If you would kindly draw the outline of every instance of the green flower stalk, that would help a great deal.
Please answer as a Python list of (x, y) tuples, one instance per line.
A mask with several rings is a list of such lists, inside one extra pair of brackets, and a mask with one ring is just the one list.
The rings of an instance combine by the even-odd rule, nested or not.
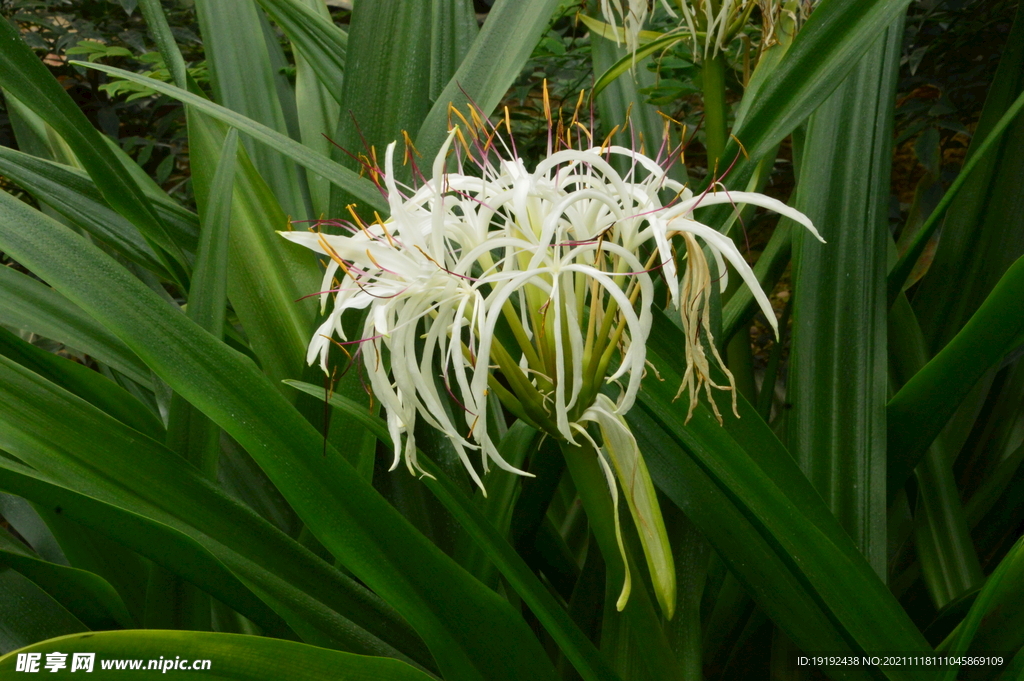
[[(396, 144), (388, 145), (383, 169), (371, 169), (390, 205), (390, 218), (369, 223), (359, 220), (332, 222), (347, 234), (291, 231), (282, 235), (330, 258), (320, 296), (323, 308), (333, 298), (333, 308), (309, 344), (308, 359), (326, 369), (332, 343), (353, 349), (364, 365), (373, 393), (385, 409), (395, 449), (392, 470), (404, 461), (410, 472), (426, 474), (417, 462), (414, 426), (419, 418), (446, 435), (475, 483), (484, 487), (473, 457), (485, 473), (491, 465), (526, 476), (502, 458), (492, 437), (486, 403), (496, 397), (507, 410), (561, 442), (594, 450), (617, 509), (620, 485), (640, 537), (662, 611), (670, 618), (675, 604), (675, 581), (671, 552), (653, 486), (637, 444), (624, 419), (640, 390), (655, 297), (655, 277), (662, 276), (686, 331), (687, 369), (679, 395), (688, 390), (691, 414), (701, 389), (735, 390), (710, 379), (711, 361), (725, 368), (709, 334), (707, 297), (714, 283), (704, 249), (715, 259), (722, 289), (727, 285), (727, 260), (751, 288), (771, 323), (775, 316), (750, 267), (730, 239), (693, 219), (694, 208), (724, 203), (752, 203), (781, 213), (815, 230), (806, 216), (760, 193), (727, 192), (719, 185), (698, 197), (666, 175), (667, 149), (656, 160), (629, 148), (595, 143), (577, 118), (550, 133), (547, 156), (531, 171), (517, 154), (511, 136), (505, 148), (497, 129), (473, 112), (452, 130), (432, 165), (431, 176), (410, 187), (395, 181)], [(367, 310), (360, 338), (348, 339), (340, 321), (347, 310)], [(624, 158), (628, 170), (622, 175), (611, 164), (612, 157)], [(615, 539), (628, 566), (616, 512)], [(624, 607), (630, 586), (628, 569), (618, 608)], [(446, 405), (459, 405), (453, 417)]]

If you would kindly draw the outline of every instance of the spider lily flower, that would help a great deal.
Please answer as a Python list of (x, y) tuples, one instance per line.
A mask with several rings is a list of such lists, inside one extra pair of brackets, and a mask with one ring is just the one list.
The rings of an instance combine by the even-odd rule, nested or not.
[[(814, 230), (807, 217), (766, 196), (715, 188), (698, 196), (668, 176), (661, 162), (624, 146), (594, 145), (586, 128), (575, 120), (550, 139), (547, 157), (531, 171), (513, 149), (501, 148), (498, 133), (471, 110), (472, 123), (460, 114), (464, 126), (454, 126), (432, 165), (431, 177), (410, 188), (395, 181), (395, 143), (386, 148), (384, 168), (373, 170), (387, 196), (391, 217), (368, 224), (358, 219), (334, 222), (348, 233), (282, 232), (282, 236), (329, 257), (320, 296), (323, 311), (333, 296), (333, 308), (309, 344), (307, 359), (327, 369), (331, 344), (353, 347), (362, 360), (373, 392), (384, 408), (395, 449), (392, 471), (404, 461), (410, 472), (426, 474), (417, 462), (414, 427), (419, 418), (446, 435), (475, 483), (484, 486), (471, 456), (479, 456), (484, 473), (492, 465), (527, 476), (502, 458), (492, 438), (487, 403), (496, 397), (508, 411), (562, 442), (594, 446), (617, 509), (619, 480), (640, 536), (662, 610), (670, 617), (675, 603), (674, 567), (665, 528), (646, 466), (623, 416), (636, 400), (644, 372), (657, 276), (663, 276), (686, 333), (687, 370), (680, 391), (689, 390), (691, 414), (702, 388), (732, 390), (735, 411), (735, 386), (709, 335), (707, 298), (714, 283), (704, 249), (712, 253), (723, 290), (727, 283), (726, 260), (737, 270), (774, 326), (775, 315), (749, 266), (730, 239), (693, 218), (695, 208), (722, 203), (750, 203), (780, 212)], [(366, 310), (360, 338), (349, 339), (341, 322), (346, 310)], [(727, 373), (730, 385), (716, 385), (709, 376), (712, 360)], [(624, 607), (631, 583), (628, 574), (618, 605)], [(596, 443), (586, 425), (596, 424), (603, 444)], [(611, 383), (619, 387), (615, 400), (601, 390)], [(616, 171), (612, 157), (624, 158), (626, 173)], [(678, 259), (673, 240), (685, 245), (685, 258)]]
[[(679, 29), (689, 33), (694, 45), (704, 57), (716, 55), (728, 45), (746, 26), (755, 7), (760, 7), (764, 33), (762, 41), (764, 45), (772, 44), (774, 25), (782, 9), (782, 2), (777, 0), (676, 0), (682, 17)], [(653, 5), (649, 0), (602, 0), (601, 8), (606, 22), (615, 27), (621, 20), (626, 36), (626, 46), (632, 52), (636, 51), (640, 33)], [(678, 16), (666, 2), (661, 1), (672, 18)]]

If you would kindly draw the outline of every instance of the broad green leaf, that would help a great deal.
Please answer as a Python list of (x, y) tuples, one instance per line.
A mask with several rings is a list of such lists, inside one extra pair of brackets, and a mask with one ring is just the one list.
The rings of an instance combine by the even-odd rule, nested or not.
[(147, 366), (119, 339), (101, 326), (71, 301), (42, 283), (9, 267), (0, 267), (0, 323), (54, 340), (81, 351), (116, 370), (143, 386), (152, 386), (152, 379)]
[(904, 463), (904, 470), (909, 471), (946, 424), (968, 394), (985, 374), (1000, 362), (1024, 330), (1024, 316), (1019, 314), (1020, 301), (1024, 299), (1024, 256), (1008, 268), (985, 300), (956, 336), (897, 392), (887, 405), (888, 433), (888, 451), (897, 454)]
[(415, 137), (416, 146), (425, 159), (432, 160), (439, 150), (447, 134), (448, 111), (450, 104), (464, 109), (471, 101), (488, 116), (501, 100), (530, 56), (551, 16), (559, 4), (558, 0), (496, 0), (483, 26), (455, 74), (433, 104)]
[[(423, 482), (454, 516), (473, 540), (527, 604), (566, 654), (584, 679), (618, 679), (615, 674), (592, 645), (572, 622), (565, 611), (502, 536), (500, 528), (463, 493), (435, 463), (424, 456), (421, 460), (433, 478), (425, 477)], [(389, 448), (393, 446), (385, 422), (369, 414), (363, 406), (336, 393), (328, 399), (332, 407), (356, 420), (373, 433)], [(311, 394), (319, 394), (320, 389), (313, 385), (297, 382), (289, 382), (293, 387)], [(509, 509), (500, 509), (491, 505), (492, 513), (508, 513)]]
[[(316, 304), (313, 298), (302, 300), (304, 296), (319, 290), (320, 284), (311, 253), (280, 237), (275, 231), (290, 229), (290, 224), (272, 192), (249, 161), (244, 150), (240, 148), (232, 196), (227, 275), (228, 295), (263, 370), (275, 382), (296, 376), (302, 371), (307, 343), (314, 327)], [(209, 213), (217, 199), (212, 176), (221, 155), (221, 145), (228, 128), (199, 112), (189, 111), (190, 152), (193, 159), (193, 184), (201, 214)]]
[[(188, 298), (187, 317), (216, 338), (222, 338), (225, 324), (225, 312), (227, 304), (228, 254), (237, 149), (237, 130), (231, 129), (225, 138), (209, 190), (200, 241)], [(219, 430), (208, 418), (179, 396), (173, 395), (168, 420), (167, 444), (170, 448), (215, 480), (220, 451), (219, 442)]]
[[(346, 32), (332, 23), (324, 5), (320, 0), (258, 0), (261, 6), (267, 13), (284, 31), (295, 47), (296, 51), (314, 72), (328, 93), (338, 102), (342, 102), (342, 86), (346, 63), (348, 36)], [(295, 95), (301, 101), (297, 82)]]
[(478, 29), (473, 0), (431, 0), (431, 57), (429, 93), (430, 101), (434, 102), (456, 72), (478, 33)]
[[(800, 30), (792, 44), (755, 91), (746, 93), (744, 99), (750, 103), (743, 117), (736, 122), (733, 133), (743, 145), (750, 159), (747, 163), (740, 161), (735, 172), (737, 176), (744, 176), (741, 167), (757, 161), (782, 140), (805, 119), (834, 91), (887, 27), (906, 10), (910, 0), (822, 0)], [(731, 159), (737, 156), (739, 148), (735, 141), (730, 141), (723, 158)]]
[[(483, 478), (484, 487), (487, 491), (486, 498), (480, 489), (474, 495), (474, 502), (481, 513), (503, 538), (510, 539), (510, 528), (514, 508), (519, 497), (521, 476), (503, 474), (500, 469), (492, 468)], [(513, 466), (521, 469), (528, 456), (536, 456), (538, 441), (541, 437), (536, 430), (518, 420), (506, 433), (497, 445), (500, 455)], [(482, 547), (470, 538), (468, 534), (462, 534), (456, 547), (455, 557), (464, 568), (483, 582), (493, 587), (497, 584), (498, 573)]]
[[(276, 681), (287, 678), (291, 681), (317, 681), (328, 678), (350, 681), (427, 681), (433, 677), (400, 661), (334, 651), (294, 642), (262, 637), (205, 632), (136, 630), (65, 636), (42, 642), (16, 652), (40, 652), (45, 664), (46, 654), (54, 651), (67, 652), (68, 670), (74, 653), (96, 653), (89, 678), (108, 679), (126, 678), (125, 672), (135, 668), (167, 678), (214, 678), (235, 681)], [(17, 653), (0, 658), (0, 674), (14, 674)], [(124, 661), (140, 662), (137, 668)]]
[(72, 62), (77, 65), (99, 70), (126, 80), (139, 83), (179, 100), (229, 125), (297, 162), (313, 172), (321, 175), (351, 193), (366, 204), (379, 210), (387, 210), (387, 203), (373, 184), (353, 171), (310, 151), (300, 143), (264, 125), (189, 92), (161, 82), (124, 70), (97, 64)]
[(124, 603), (110, 584), (95, 574), (68, 566), (51, 563), (41, 559), (3, 529), (0, 529), (0, 566), (13, 568), (30, 579), (91, 629), (125, 628), (132, 626), (132, 619)]
[[(642, 446), (655, 482), (691, 517), (766, 611), (803, 650), (847, 650), (858, 651), (927, 650), (927, 643), (861, 554), (772, 431), (741, 396), (738, 401), (741, 418), (731, 416), (725, 398), (721, 398), (725, 426), (719, 424), (709, 409), (700, 404), (688, 424), (684, 425), (682, 411), (672, 405), (684, 360), (676, 351), (680, 333), (663, 314), (657, 314), (647, 353), (664, 381), (649, 381), (641, 395), (642, 414), (664, 431), (660, 446), (653, 446), (647, 433), (656, 434), (659, 429), (638, 425), (633, 431), (648, 443)], [(890, 678), (915, 678), (922, 670), (886, 668)]]
[[(908, 458), (909, 450), (888, 449), (887, 476), (887, 495), (890, 501), (895, 500), (913, 469), (917, 483), (917, 502), (913, 519), (914, 542), (924, 583), (935, 607), (944, 607), (980, 584), (983, 578), (981, 566), (970, 533), (970, 527), (952, 467), (956, 423), (953, 418), (930, 444), (923, 456)], [(904, 294), (900, 293), (888, 314), (889, 375), (893, 389), (899, 389), (928, 362), (925, 341), (913, 311)]]
[[(324, 0), (267, 0), (262, 4), (280, 25), (287, 25), (288, 18), (275, 15), (273, 9), (282, 4), (281, 14), (287, 14), (290, 10), (301, 11), (304, 19), (286, 31), (291, 36), (295, 54), (296, 81), (295, 88), (301, 141), (304, 145), (326, 157), (331, 157), (333, 145), (329, 136), (337, 130), (340, 108), (339, 102), (343, 78), (343, 63), (348, 36), (332, 24)], [(307, 179), (314, 218), (325, 217), (329, 211), (331, 186), (324, 177), (307, 172)], [(304, 44), (305, 29), (322, 26), (337, 43), (321, 49), (316, 45)], [(320, 76), (322, 65), (318, 67), (317, 60), (325, 58), (341, 60), (336, 71)], [(312, 9), (314, 20), (307, 17), (307, 9)]]
[[(174, 390), (194, 404), (250, 452), (317, 538), (352, 573), (405, 617), (430, 648), (443, 674), (482, 679), (553, 678), (553, 668), (527, 625), (505, 600), (475, 580), (418, 533), (331, 449), (325, 457), (321, 435), (301, 417), (250, 361), (222, 344), (161, 301), (159, 297), (81, 237), (12, 198), (6, 201), (0, 194), (0, 248), (50, 282), (122, 338)], [(218, 513), (203, 522), (226, 522)], [(249, 528), (256, 527), (255, 521), (245, 521)]]
[[(987, 654), (1011, 655), (1024, 644), (1024, 612), (1021, 607), (1021, 585), (1024, 580), (1024, 540), (1018, 540), (988, 578), (965, 618), (941, 645), (937, 646), (937, 651), (956, 656), (965, 654), (972, 650)], [(960, 665), (948, 665), (940, 678), (944, 681), (953, 681), (957, 678)]]
[[(126, 249), (130, 247), (126, 242), (134, 243), (141, 239), (137, 229), (121, 216), (110, 209), (89, 176), (82, 171), (60, 163), (26, 155), (12, 149), (0, 148), (6, 173), (31, 192), (71, 220), (78, 221), (87, 231), (104, 230), (111, 233), (111, 238)], [(198, 231), (198, 219), (195, 214), (176, 203), (158, 188), (143, 184), (142, 188), (152, 202), (155, 210), (175, 240), (187, 253), (195, 250)], [(135, 162), (128, 159), (128, 163), (137, 168)], [(153, 254), (149, 248), (146, 253)]]
[(80, 169), (81, 165), (65, 141), (40, 117), (31, 109), (15, 97), (10, 91), (5, 91), (4, 96), (7, 111), (17, 144), (20, 150), (35, 157), (53, 161)]
[[(192, 537), (246, 583), (268, 593), (299, 616), (323, 628), (349, 650), (393, 654), (394, 650), (370, 634), (411, 640), (399, 618), (372, 594), (309, 554), (246, 507), (227, 497), (195, 468), (158, 443), (127, 428), (92, 407), (24, 369), (0, 357), (0, 383), (4, 406), (0, 407), (0, 446), (43, 474), (95, 498), (131, 510)], [(345, 614), (331, 622), (317, 622), (332, 619), (314, 601), (319, 601)]]
[[(931, 353), (936, 353), (960, 331), (994, 288), (1007, 270), (1024, 252), (1024, 199), (1018, 190), (1024, 178), (1024, 119), (1018, 115), (991, 151), (986, 154), (949, 208), (934, 260), (912, 300)], [(1024, 10), (1019, 8), (968, 153), (968, 162), (975, 156), (981, 156), (983, 143), (1024, 90)]]
[[(189, 581), (239, 612), (264, 629), (267, 634), (282, 637), (294, 636), (283, 620), (255, 595), (220, 561), (194, 539), (168, 525), (147, 518), (122, 506), (141, 507), (139, 503), (126, 503), (123, 493), (117, 501), (123, 506), (105, 502), (102, 497), (117, 498), (117, 494), (99, 494), (95, 497), (78, 492), (79, 482), (67, 486), (26, 466), (0, 458), (0, 488), (7, 489), (55, 512), (105, 538), (112, 544), (124, 546)], [(140, 561), (134, 567), (139, 571), (134, 578), (143, 582), (139, 599), (145, 599), (146, 564)], [(262, 580), (266, 592), (274, 592), (267, 585), (267, 580)], [(252, 583), (260, 583), (260, 579), (251, 579)], [(138, 609), (140, 619), (142, 612), (141, 603)]]
[(0, 513), (11, 528), (17, 531), (20, 536), (36, 553), (49, 562), (64, 565), (71, 565), (61, 546), (37, 507), (33, 506), (29, 501), (13, 494), (0, 493)]
[[(402, 133), (418, 130), (430, 107), (431, 43), (431, 0), (406, 0), (402, 2), (373, 2), (355, 6), (352, 13), (338, 128), (334, 138), (338, 146), (333, 153), (334, 158), (349, 168), (359, 169), (361, 163), (351, 156), (376, 154), (377, 161), (383, 166), (385, 149), (391, 142), (399, 141), (394, 169), (401, 179), (409, 182), (411, 169), (399, 162), (403, 153)], [(337, 186), (332, 193), (329, 214), (333, 217), (346, 215), (346, 207), (352, 199)]]
[(72, 224), (84, 230), (113, 248), (128, 259), (167, 277), (158, 256), (132, 223), (105, 205), (95, 186), (84, 173), (4, 147), (0, 147), (0, 173), (26, 190), (38, 201), (54, 209)]
[[(147, 567), (147, 560), (134, 551), (71, 519), (64, 512), (62, 507), (37, 504), (32, 505), (44, 521), (58, 543), (70, 566), (93, 573), (103, 578), (114, 588), (136, 622), (142, 622), (144, 615)], [(0, 472), (0, 479), (10, 479), (6, 475)]]
[(92, 125), (78, 106), (35, 54), (21, 39), (15, 27), (5, 21), (0, 23), (0, 38), (5, 46), (0, 52), (0, 85), (33, 110), (65, 140), (91, 177), (109, 205), (135, 225), (152, 244), (159, 244), (176, 263), (168, 261), (163, 264), (181, 278), (184, 272), (181, 268), (185, 261), (183, 254), (155, 212), (149, 200), (120, 163), (108, 153), (102, 136)]
[(11, 568), (0, 568), (0, 611), (5, 614), (0, 620), (0, 652), (5, 653), (53, 637), (80, 632), (89, 631), (84, 625), (62, 606), (30, 580)]
[[(887, 271), (889, 184), (892, 149), (893, 108), (903, 26), (902, 17), (884, 31), (846, 79), (808, 120), (804, 158), (831, 168), (830, 173), (807, 173), (799, 179), (797, 207), (819, 227), (824, 245), (806, 230), (798, 229), (794, 274), (793, 327), (787, 401), (792, 404), (787, 427), (787, 445), (807, 476), (880, 577), (886, 575), (887, 547), (885, 473), (885, 404), (888, 394), (884, 282)], [(854, 333), (837, 333), (842, 328)]]
[[(196, 0), (196, 14), (204, 40), (204, 50), (209, 68), (215, 102), (283, 135), (289, 134), (282, 102), (279, 97), (272, 62), (255, 2), (247, 0), (226, 3), (215, 0)], [(246, 149), (254, 165), (286, 212), (297, 219), (306, 219), (306, 208), (302, 199), (298, 172), (293, 161), (280, 155), (277, 151), (246, 139)]]
[(115, 383), (106, 379), (100, 374), (78, 363), (45, 351), (26, 342), (5, 329), (0, 328), (0, 354), (43, 376), (101, 409), (114, 418), (148, 436), (159, 439), (164, 436), (164, 426), (157, 416), (125, 390)]
[(106, 144), (110, 154), (119, 159), (122, 165), (152, 203), (154, 209), (177, 244), (188, 253), (194, 252), (198, 237), (199, 223), (197, 215), (181, 205), (169, 196), (142, 167), (123, 150), (117, 142), (105, 136), (103, 140)]

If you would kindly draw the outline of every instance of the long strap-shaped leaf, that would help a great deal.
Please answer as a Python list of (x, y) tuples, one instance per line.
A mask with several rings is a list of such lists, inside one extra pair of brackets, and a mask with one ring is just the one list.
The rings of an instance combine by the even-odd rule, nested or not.
[[(684, 414), (672, 403), (681, 375), (678, 329), (663, 314), (656, 314), (648, 355), (665, 381), (649, 381), (641, 395), (642, 408), (676, 442), (676, 461), (649, 462), (656, 484), (687, 470), (709, 482), (713, 488), (705, 492), (727, 500), (732, 507), (730, 522), (712, 522), (713, 512), (692, 517), (721, 551), (742, 530), (752, 531), (753, 545), (731, 543), (732, 550), (722, 554), (753, 587), (754, 595), (768, 605), (767, 611), (803, 646), (807, 636), (829, 639), (854, 651), (929, 650), (926, 641), (861, 554), (771, 430), (741, 396), (738, 400), (741, 419), (732, 418), (724, 406), (725, 426), (720, 425), (707, 407), (699, 406), (688, 425), (683, 422)], [(806, 603), (815, 605), (811, 611), (822, 632), (808, 629), (807, 615), (779, 601), (772, 582), (764, 580), (758, 561), (784, 566), (785, 583)], [(920, 671), (885, 669), (890, 678), (915, 678)], [(685, 508), (686, 495), (676, 486), (662, 489)], [(758, 547), (769, 552), (764, 558), (757, 557)], [(678, 458), (685, 451), (685, 462)]]
[(889, 485), (896, 489), (902, 486), (924, 452), (978, 381), (1011, 350), (1024, 332), (1024, 316), (1021, 312), (1021, 302), (1024, 298), (1024, 256), (1009, 268), (978, 310), (961, 330), (934, 358), (910, 379), (887, 404), (888, 450), (898, 466), (890, 464)]
[[(283, 619), (251, 591), (260, 580), (247, 580), (247, 584), (193, 538), (167, 525), (116, 505), (73, 490), (35, 469), (0, 458), (0, 488), (40, 505), (60, 509), (60, 516), (76, 523), (76, 527), (90, 529), (181, 577), (205, 591), (260, 626), (267, 635), (292, 639), (294, 635)], [(282, 592), (265, 587), (264, 594), (272, 593), (280, 599)]]
[[(903, 25), (901, 18), (880, 35), (845, 81), (808, 120), (804, 159), (830, 169), (830, 173), (807, 172), (799, 178), (797, 207), (819, 226), (827, 244), (804, 238), (806, 230), (798, 230), (794, 272), (793, 335), (787, 401), (792, 404), (786, 443), (804, 471), (880, 577), (886, 572), (885, 407), (888, 391), (883, 283), (887, 268), (889, 180), (892, 152), (893, 107)], [(836, 333), (836, 329), (850, 329), (853, 334)]]
[[(893, 21), (905, 11), (910, 0), (823, 0), (815, 9), (796, 37), (784, 56), (756, 91), (745, 93), (744, 101), (750, 101), (750, 106), (744, 108), (744, 117), (736, 122), (733, 133), (745, 147), (753, 163), (777, 144), (818, 107), (855, 66), (860, 58)], [(731, 160), (740, 150), (734, 140), (727, 149), (724, 157)]]
[[(338, 146), (333, 151), (334, 158), (350, 168), (359, 169), (359, 162), (348, 154), (371, 154), (375, 148), (378, 159), (389, 144), (402, 138), (403, 132), (416, 130), (429, 110), (431, 31), (431, 0), (403, 0), (403, 2), (372, 2), (355, 6), (351, 18), (340, 114), (334, 139)], [(336, 186), (331, 193), (329, 215), (336, 217), (345, 213), (353, 198)], [(399, 180), (410, 182), (411, 166), (396, 164), (394, 170)]]
[[(285, 136), (296, 131), (289, 129), (286, 111), (294, 111), (294, 95), (274, 64), (274, 52), (280, 48), (275, 37), (272, 44), (265, 39), (262, 13), (252, 0), (237, 2), (224, 2), (217, 0), (196, 0), (194, 7), (204, 41), (204, 50), (215, 100), (222, 105), (268, 127)], [(286, 212), (296, 219), (308, 218), (302, 195), (302, 179), (295, 164), (272, 149), (247, 139), (242, 141), (254, 165)]]
[[(1024, 182), (1024, 120), (1018, 112), (1010, 123), (1017, 100), (1024, 92), (1024, 6), (1018, 5), (1015, 18), (1000, 56), (999, 66), (993, 79), (961, 175), (979, 156), (978, 166), (950, 206), (942, 227), (942, 235), (931, 264), (912, 299), (930, 353), (935, 354), (961, 330), (1015, 260), (1024, 254), (1024, 194), (1019, 190)], [(990, 136), (1005, 123), (1010, 124), (986, 154)]]
[[(613, 681), (619, 678), (583, 633), (572, 621), (568, 614), (515, 551), (480, 511), (436, 464), (426, 457), (421, 457), (420, 461), (434, 478), (423, 477), (423, 481), (482, 549), (542, 623), (583, 678), (592, 681), (600, 680)], [(329, 399), (331, 405), (356, 420), (373, 433), (388, 447), (393, 447), (390, 435), (383, 420), (372, 415), (360, 404), (334, 393)], [(313, 395), (322, 395), (322, 388), (307, 383), (289, 382), (293, 387)]]
[[(402, 647), (416, 639), (397, 615), (370, 592), (317, 559), (250, 510), (224, 494), (193, 467), (161, 445), (123, 425), (33, 373), (0, 356), (0, 445), (42, 474), (52, 477), (57, 483), (164, 524), (196, 540), (237, 575), (266, 593), (288, 610), (304, 609), (288, 620), (305, 621), (349, 650), (392, 655), (400, 654), (379, 639), (392, 640)], [(321, 601), (350, 621), (326, 624), (327, 615)]]
[(132, 619), (122, 599), (106, 580), (92, 572), (44, 560), (11, 535), (8, 531), (0, 528), (0, 564), (7, 564), (31, 579), (92, 629), (132, 627)]
[(341, 93), (348, 42), (348, 37), (345, 32), (316, 12), (296, 0), (258, 0), (261, 6), (282, 29), (308, 62), (321, 82), (335, 100), (341, 102)]
[(458, 70), (439, 95), (416, 135), (416, 145), (425, 158), (432, 159), (440, 148), (446, 136), (449, 104), (464, 108), (469, 97), (485, 114), (490, 114), (513, 83), (537, 43), (553, 12), (559, 4), (558, 0), (498, 0), (492, 8), (481, 30)]
[(64, 218), (112, 247), (127, 258), (151, 270), (168, 276), (163, 270), (163, 264), (150, 245), (132, 223), (105, 204), (95, 186), (84, 173), (76, 172), (71, 168), (5, 147), (0, 147), (0, 173), (15, 182), (37, 199), (59, 212)]
[(90, 355), (98, 361), (108, 365), (141, 385), (149, 387), (153, 380), (147, 366), (118, 338), (100, 325), (74, 303), (41, 282), (9, 267), (0, 267), (0, 322), (59, 342)]
[(278, 151), (303, 166), (335, 183), (377, 210), (387, 210), (387, 204), (373, 183), (354, 172), (310, 150), (294, 140), (242, 115), (174, 86), (124, 70), (102, 65), (83, 62), (71, 62), (77, 65), (96, 69), (123, 79), (142, 84), (156, 91), (174, 98), (228, 124), (264, 144)]
[(6, 20), (0, 22), (0, 86), (9, 91), (22, 102), (29, 106), (67, 142), (90, 175), (110, 206), (138, 227), (151, 243), (158, 244), (177, 261), (164, 263), (172, 271), (185, 263), (184, 255), (156, 214), (148, 198), (121, 163), (109, 153), (102, 137), (60, 84), (56, 81), (42, 62), (22, 40), (14, 26)]
[[(197, 678), (214, 678), (241, 681), (319, 681), (327, 678), (366, 681), (430, 681), (430, 676), (400, 661), (333, 651), (299, 643), (247, 635), (183, 631), (161, 631), (137, 630), (70, 635), (43, 641), (0, 657), (0, 675), (16, 677), (16, 665), (19, 654), (41, 652), (43, 662), (47, 653), (66, 652), (66, 670), (76, 671), (71, 667), (76, 653), (95, 654), (91, 668), (76, 670), (105, 678), (104, 671), (109, 670), (112, 677), (131, 676), (134, 668), (145, 674), (193, 675)], [(138, 661), (138, 666), (113, 664), (115, 660), (123, 663)]]
[(254, 364), (198, 328), (106, 255), (73, 232), (13, 198), (0, 196), (0, 247), (88, 311), (132, 348), (170, 387), (198, 407), (249, 451), (320, 541), (361, 580), (396, 608), (426, 641), (446, 677), (465, 679), (551, 679), (554, 672), (543, 650), (527, 626), (506, 601), (469, 576), (402, 518), (342, 457), (331, 451), (324, 457), (321, 437), (269, 383)]

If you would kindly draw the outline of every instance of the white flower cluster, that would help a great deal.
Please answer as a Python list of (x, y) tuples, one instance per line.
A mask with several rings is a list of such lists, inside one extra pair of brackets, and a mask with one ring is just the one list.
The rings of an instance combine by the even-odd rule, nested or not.
[[(489, 462), (521, 474), (500, 456), (489, 432), (487, 401), (498, 396), (507, 409), (558, 437), (572, 442), (590, 416), (603, 383), (617, 380), (622, 388), (613, 413), (620, 416), (634, 403), (644, 370), (656, 278), (661, 273), (687, 332), (688, 379), (693, 404), (702, 383), (711, 388), (701, 334), (707, 332), (705, 297), (711, 284), (704, 248), (714, 255), (721, 288), (727, 286), (726, 259), (738, 271), (773, 325), (775, 316), (750, 267), (729, 237), (693, 219), (694, 208), (726, 203), (750, 203), (779, 212), (815, 230), (806, 216), (762, 194), (718, 190), (697, 196), (670, 178), (656, 161), (630, 149), (614, 146), (554, 151), (531, 172), (514, 153), (495, 154), (479, 142), (456, 148), (458, 172), (446, 170), (457, 127), (433, 162), (432, 177), (415, 190), (395, 183), (395, 144), (387, 147), (383, 177), (391, 213), (387, 221), (346, 223), (347, 235), (292, 231), (282, 235), (331, 258), (323, 279), (322, 308), (333, 297), (334, 307), (309, 344), (308, 361), (319, 361), (325, 372), (332, 342), (359, 349), (373, 393), (385, 409), (395, 448), (394, 469), (403, 458), (411, 471), (418, 470), (413, 429), (419, 417), (448, 437), (476, 483), (482, 482), (468, 456), (478, 451), (485, 471)], [(340, 321), (346, 310), (367, 310), (361, 338), (348, 339)], [(678, 235), (686, 246), (687, 261), (681, 283), (672, 239)], [(628, 170), (621, 175), (610, 162), (614, 155), (625, 159)], [(463, 162), (476, 161), (477, 174), (463, 173)]]

